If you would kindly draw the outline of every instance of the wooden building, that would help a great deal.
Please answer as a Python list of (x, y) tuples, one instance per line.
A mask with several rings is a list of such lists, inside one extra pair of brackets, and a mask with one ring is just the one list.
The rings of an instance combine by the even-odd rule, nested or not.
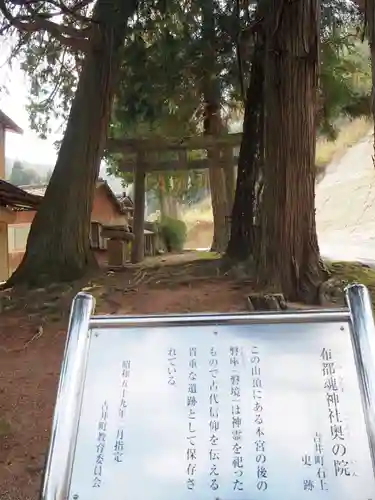
[[(105, 180), (99, 179), (96, 186), (91, 217), (90, 240), (91, 246), (94, 251), (99, 264), (105, 266), (108, 262), (108, 239), (105, 234), (105, 229), (109, 227), (120, 227), (124, 230), (130, 232), (129, 223), (133, 210), (131, 199), (119, 199), (113, 192), (108, 184)], [(9, 225), (9, 261), (12, 272), (17, 268), (21, 261), (25, 252), (27, 240), (31, 225), (37, 210), (29, 210), (27, 211), (17, 211), (14, 218)], [(45, 193), (47, 185), (29, 186), (21, 186), (22, 190), (31, 195), (38, 196), (41, 200)]]
[(9, 263), (8, 239), (8, 232), (9, 226), (16, 218), (18, 212), (32, 210), (36, 209), (40, 201), (37, 196), (33, 196), (5, 181), (6, 176), (5, 165), (6, 158), (5, 147), (6, 132), (11, 132), (19, 134), (23, 133), (22, 129), (2, 111), (0, 109), (0, 282), (6, 281), (9, 278), (11, 271)]

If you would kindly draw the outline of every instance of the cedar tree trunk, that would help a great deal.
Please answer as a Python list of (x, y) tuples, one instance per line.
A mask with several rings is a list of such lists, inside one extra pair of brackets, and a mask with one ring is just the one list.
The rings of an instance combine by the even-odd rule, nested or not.
[[(204, 62), (203, 89), (203, 94), (205, 103), (204, 116), (204, 134), (209, 135), (216, 136), (220, 134), (222, 130), (222, 125), (220, 113), (220, 106), (221, 96), (219, 78), (216, 61), (218, 56), (216, 49), (216, 28), (215, 15), (214, 8), (216, 3), (212, 0), (204, 0), (202, 6), (202, 37), (204, 41), (204, 52), (203, 56)], [(212, 150), (208, 151), (209, 169), (209, 177), (212, 205), (214, 228), (213, 240), (211, 250), (220, 253), (225, 252), (228, 240), (226, 220), (226, 216), (229, 215), (228, 211), (227, 196), (224, 171), (218, 167), (219, 159), (219, 151), (215, 148)]]
[(162, 219), (168, 215), (168, 211), (166, 198), (165, 187), (165, 180), (163, 175), (159, 173), (158, 178), (158, 192), (160, 204), (160, 213)]
[(236, 189), (232, 213), (231, 233), (226, 256), (236, 261), (245, 260), (252, 255), (256, 237), (255, 230), (257, 222), (257, 215), (259, 200), (259, 189), (261, 185), (261, 173), (264, 156), (263, 126), (264, 102), (263, 90), (264, 80), (264, 52), (262, 35), (258, 32), (255, 44), (251, 64), (250, 84), (247, 90), (246, 97), (242, 139), (239, 157)]
[(261, 224), (260, 245), (255, 247), (255, 260), (259, 281), (284, 293), (287, 299), (315, 303), (318, 299), (318, 288), (326, 276), (320, 259), (315, 222), (315, 164), (317, 77), (318, 65), (320, 0), (300, 0), (291, 2), (286, 0), (270, 0), (268, 13), (265, 19), (266, 55), (265, 62), (265, 146), (264, 189), (261, 206)]
[[(226, 221), (226, 217), (228, 213), (228, 207), (226, 195), (226, 182), (223, 169), (217, 166), (219, 159), (218, 150), (208, 151), (209, 167), (209, 175), (211, 198), (214, 228), (213, 240), (211, 247), (212, 252), (224, 253), (226, 249), (228, 241), (228, 233)], [(214, 121), (212, 115), (208, 120)], [(206, 110), (210, 108), (210, 106), (206, 105)]]
[(126, 32), (128, 18), (134, 14), (137, 4), (136, 0), (97, 0), (94, 12), (95, 32), (90, 42), (90, 48), (86, 55), (56, 164), (43, 201), (32, 224), (23, 261), (8, 281), (9, 285), (25, 284), (31, 286), (53, 282), (72, 280), (82, 277), (96, 262), (89, 246), (90, 222), (94, 192), (107, 133), (114, 92), (121, 60), (121, 52)]
[(371, 59), (372, 81), (372, 87), (371, 106), (374, 130), (373, 137), (374, 150), (373, 163), (375, 168), (375, 0), (355, 0), (355, 2), (358, 6), (360, 10), (364, 15), (367, 34), (370, 49)]

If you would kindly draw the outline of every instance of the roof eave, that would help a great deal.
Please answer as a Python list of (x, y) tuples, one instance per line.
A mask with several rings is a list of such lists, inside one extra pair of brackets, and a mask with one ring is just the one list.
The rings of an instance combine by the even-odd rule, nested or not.
[(0, 109), (0, 125), (3, 129), (22, 135), (23, 133), (23, 129), (17, 125), (14, 121), (3, 112)]
[(4, 206), (13, 207), (37, 209), (41, 203), (43, 199), (42, 197), (28, 193), (20, 188), (11, 184), (4, 180), (0, 180), (0, 204)]
[(97, 182), (97, 186), (102, 186), (106, 189), (107, 193), (118, 211), (120, 215), (127, 215), (124, 212), (122, 205), (114, 193), (106, 180), (99, 178)]

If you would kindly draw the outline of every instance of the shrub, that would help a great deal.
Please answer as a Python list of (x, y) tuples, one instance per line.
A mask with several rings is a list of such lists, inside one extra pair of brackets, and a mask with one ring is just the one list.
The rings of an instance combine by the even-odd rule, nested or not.
[(181, 220), (168, 217), (164, 217), (160, 222), (159, 228), (160, 234), (164, 242), (166, 248), (168, 252), (175, 251), (180, 251), (183, 249), (187, 236), (187, 228), (185, 223)]

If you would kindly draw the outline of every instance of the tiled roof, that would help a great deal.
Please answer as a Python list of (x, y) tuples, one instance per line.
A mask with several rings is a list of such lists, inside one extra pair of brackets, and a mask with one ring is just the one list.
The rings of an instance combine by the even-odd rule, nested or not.
[(42, 197), (32, 194), (21, 188), (13, 185), (3, 180), (0, 180), (0, 205), (2, 206), (19, 209), (36, 209), (42, 201)]
[(97, 187), (104, 186), (107, 191), (107, 193), (121, 214), (122, 214), (126, 211), (127, 207), (122, 204), (121, 202), (112, 190), (108, 183), (108, 182), (101, 178), (99, 178), (97, 182)]
[[(103, 186), (107, 191), (108, 195), (119, 212), (122, 214), (125, 208), (120, 201), (116, 196), (106, 181), (100, 178), (99, 178), (97, 182), (97, 188)], [(24, 185), (20, 187), (27, 192), (33, 195), (43, 197), (47, 188), (47, 184), (42, 184), (44, 185), (38, 184), (40, 185)]]
[(21, 185), (20, 188), (30, 194), (42, 197), (44, 197), (47, 186), (47, 184), (41, 184), (37, 185)]

